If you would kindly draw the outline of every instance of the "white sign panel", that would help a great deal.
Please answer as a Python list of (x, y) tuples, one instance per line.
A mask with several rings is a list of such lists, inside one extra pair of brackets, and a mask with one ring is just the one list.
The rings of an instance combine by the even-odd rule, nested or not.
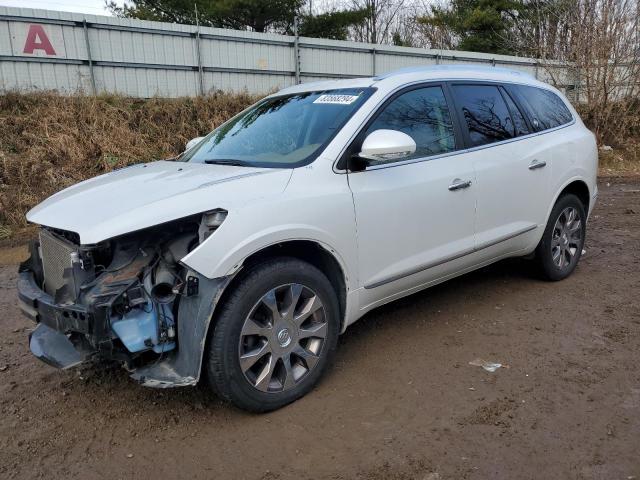
[(14, 55), (21, 56), (34, 56), (45, 57), (66, 58), (66, 52), (63, 35), (62, 27), (58, 25), (30, 23), (16, 22), (11, 22), (10, 26), (12, 49)]
[(348, 105), (356, 101), (360, 97), (352, 95), (330, 94), (325, 94), (320, 96), (312, 103), (321, 104), (331, 104)]

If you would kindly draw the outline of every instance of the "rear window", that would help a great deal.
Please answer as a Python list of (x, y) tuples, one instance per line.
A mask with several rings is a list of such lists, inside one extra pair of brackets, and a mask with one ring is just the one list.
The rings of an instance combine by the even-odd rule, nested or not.
[(516, 134), (516, 129), (508, 108), (497, 86), (485, 85), (454, 85), (453, 89), (455, 100), (460, 109), (468, 129), (470, 142), (474, 147), (513, 138)]
[(537, 131), (541, 131), (557, 127), (568, 123), (572, 121), (572, 116), (568, 108), (558, 95), (548, 90), (529, 86), (518, 85), (510, 87), (518, 94), (521, 103), (525, 109), (533, 127)]

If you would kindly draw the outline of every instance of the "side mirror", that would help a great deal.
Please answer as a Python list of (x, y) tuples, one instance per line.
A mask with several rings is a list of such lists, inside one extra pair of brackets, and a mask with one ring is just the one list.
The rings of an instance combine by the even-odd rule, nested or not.
[(197, 137), (195, 138), (194, 138), (188, 142), (187, 143), (185, 147), (185, 151), (187, 151), (189, 150), (196, 145), (202, 140), (206, 137)]
[(404, 158), (413, 154), (416, 150), (416, 143), (410, 136), (400, 131), (381, 129), (374, 131), (367, 136), (362, 144), (361, 151), (358, 155), (360, 159), (376, 161), (386, 161)]

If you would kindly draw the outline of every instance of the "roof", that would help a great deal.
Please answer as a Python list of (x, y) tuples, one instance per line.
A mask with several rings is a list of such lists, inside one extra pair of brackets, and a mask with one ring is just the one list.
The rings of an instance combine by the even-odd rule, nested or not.
[(527, 72), (498, 67), (494, 67), (483, 65), (461, 64), (459, 65), (441, 65), (419, 66), (404, 68), (386, 73), (373, 77), (368, 77), (334, 80), (305, 83), (288, 87), (277, 92), (278, 95), (302, 92), (348, 88), (364, 88), (372, 86), (394, 86), (424, 80), (489, 80), (537, 85), (546, 85), (537, 80)]

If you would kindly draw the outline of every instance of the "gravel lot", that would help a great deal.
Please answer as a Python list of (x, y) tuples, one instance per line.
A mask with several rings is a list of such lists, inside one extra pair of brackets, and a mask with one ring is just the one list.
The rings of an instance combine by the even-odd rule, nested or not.
[[(136, 385), (121, 368), (104, 371), (91, 368), (62, 372), (36, 361), (28, 351), (27, 336), (32, 326), (16, 307), (15, 264), (0, 267), (0, 478), (108, 478), (273, 479), (520, 479), (640, 479), (640, 178), (600, 180), (600, 200), (589, 225), (585, 256), (572, 278), (556, 284), (538, 281), (525, 261), (513, 260), (500, 263), (381, 308), (354, 325), (341, 338), (337, 362), (323, 382), (311, 394), (285, 409), (266, 415), (249, 415), (221, 403), (202, 388), (167, 391), (150, 390)], [(478, 357), (503, 364), (494, 374), (468, 363)]]

